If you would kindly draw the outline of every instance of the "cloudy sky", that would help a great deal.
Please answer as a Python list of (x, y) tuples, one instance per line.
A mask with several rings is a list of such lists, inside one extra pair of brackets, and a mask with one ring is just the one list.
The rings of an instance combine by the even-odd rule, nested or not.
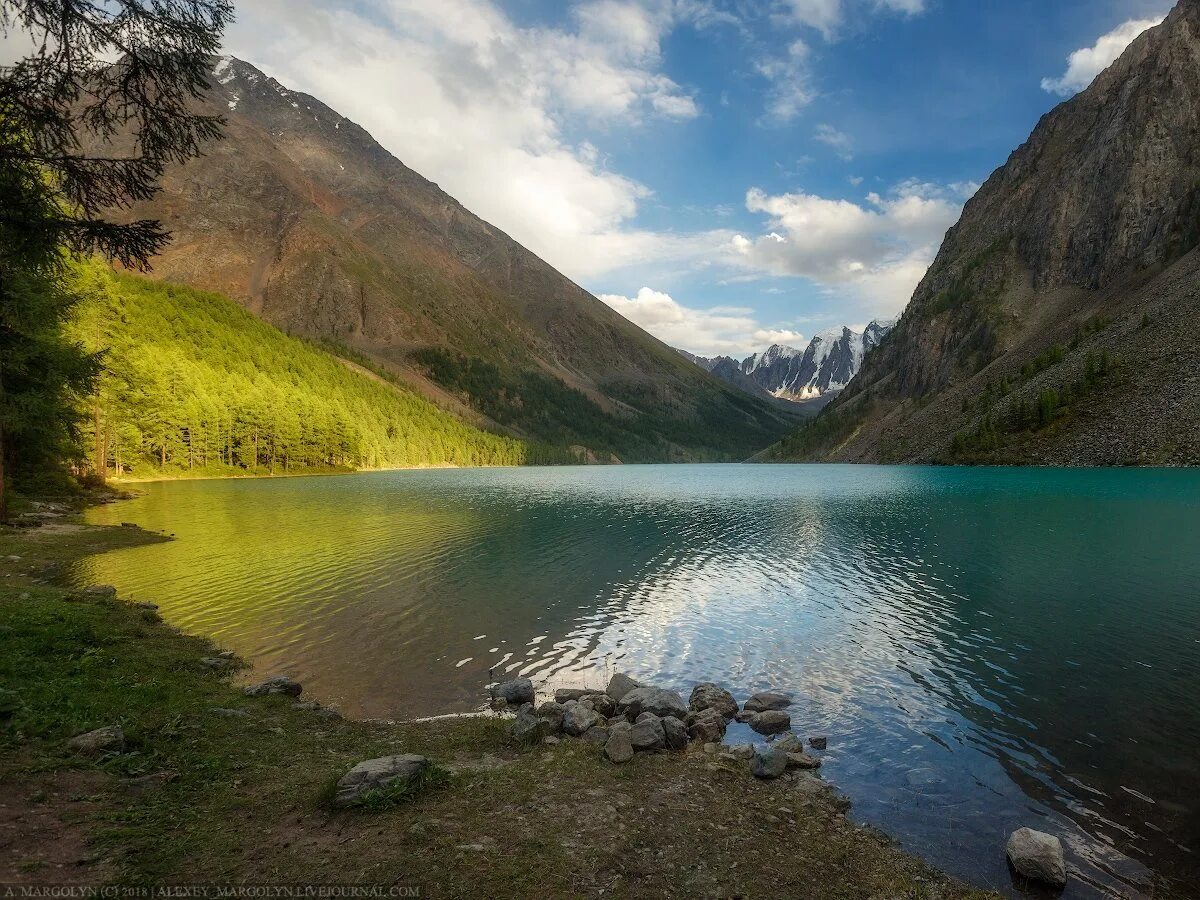
[(1169, 0), (388, 0), (240, 0), (238, 23), (227, 33), (227, 51), (253, 63), (293, 88), (310, 93), (364, 126), (395, 155), (636, 322), (676, 346), (705, 354), (748, 354), (773, 342), (804, 343), (816, 330), (898, 315), (966, 199), (1027, 135), (1042, 113), (1087, 85), (1138, 33), (1162, 19)]

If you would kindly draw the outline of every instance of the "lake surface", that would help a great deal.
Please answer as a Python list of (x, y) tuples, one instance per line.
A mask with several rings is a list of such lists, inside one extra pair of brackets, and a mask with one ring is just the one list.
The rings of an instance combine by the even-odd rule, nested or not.
[(490, 672), (527, 675), (547, 687), (602, 683), (614, 669), (688, 693), (697, 680), (721, 681), (740, 699), (767, 687), (795, 692), (792, 720), (798, 733), (829, 735), (823, 775), (852, 798), (854, 818), (880, 826), (912, 851), (977, 884), (1012, 892), (1002, 849), (1009, 831), (1025, 824), (1061, 835), (1076, 873), (1067, 897), (1148, 892), (1152, 872), (1200, 885), (1200, 710), (1200, 471), (1068, 470), (728, 465), (414, 471), (335, 477), (154, 484), (142, 498), (90, 511), (93, 522), (131, 521), (176, 535), (177, 541), (93, 557), (72, 578), (116, 584), (126, 597), (157, 602), (168, 621), (241, 653), (262, 673), (286, 672), (349, 715), (397, 718), (481, 709)]

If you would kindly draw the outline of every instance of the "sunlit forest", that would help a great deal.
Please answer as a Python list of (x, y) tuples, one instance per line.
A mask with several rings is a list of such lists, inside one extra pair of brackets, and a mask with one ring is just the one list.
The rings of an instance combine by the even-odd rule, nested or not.
[(82, 300), (68, 329), (89, 350), (102, 352), (103, 367), (94, 394), (88, 398), (83, 439), (93, 470), (132, 477), (286, 473), (408, 466), (466, 466), (511, 465), (565, 461), (566, 453), (473, 428), (406, 389), (362, 374), (327, 350), (285, 334), (255, 318), (223, 296), (121, 274), (95, 262), (78, 266), (73, 274)]

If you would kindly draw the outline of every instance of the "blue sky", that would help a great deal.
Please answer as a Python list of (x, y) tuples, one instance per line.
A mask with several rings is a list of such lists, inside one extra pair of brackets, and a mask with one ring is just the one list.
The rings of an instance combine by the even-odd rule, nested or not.
[(1163, 17), (1171, 3), (1158, 0), (584, 0), (568, 3), (545, 0), (243, 0), (226, 48), (297, 89), (310, 92), (367, 128), (398, 157), (632, 319), (669, 342), (699, 353), (745, 355), (776, 340), (801, 345), (817, 330), (897, 315), (966, 199), (1027, 135), (1041, 115), (1084, 85), (1140, 31)]

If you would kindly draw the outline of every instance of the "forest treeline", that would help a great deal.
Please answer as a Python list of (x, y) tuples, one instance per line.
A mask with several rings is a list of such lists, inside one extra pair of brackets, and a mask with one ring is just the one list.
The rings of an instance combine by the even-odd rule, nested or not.
[(470, 426), (406, 389), (377, 381), (352, 369), (327, 350), (288, 335), (257, 319), (223, 296), (117, 273), (95, 261), (74, 266), (75, 291), (82, 298), (68, 327), (71, 337), (101, 356), (102, 368), (92, 394), (85, 399), (83, 439), (88, 466), (97, 473), (144, 477), (219, 474), (269, 474), (409, 466), (474, 466), (540, 464), (575, 461), (569, 451), (497, 435)]

